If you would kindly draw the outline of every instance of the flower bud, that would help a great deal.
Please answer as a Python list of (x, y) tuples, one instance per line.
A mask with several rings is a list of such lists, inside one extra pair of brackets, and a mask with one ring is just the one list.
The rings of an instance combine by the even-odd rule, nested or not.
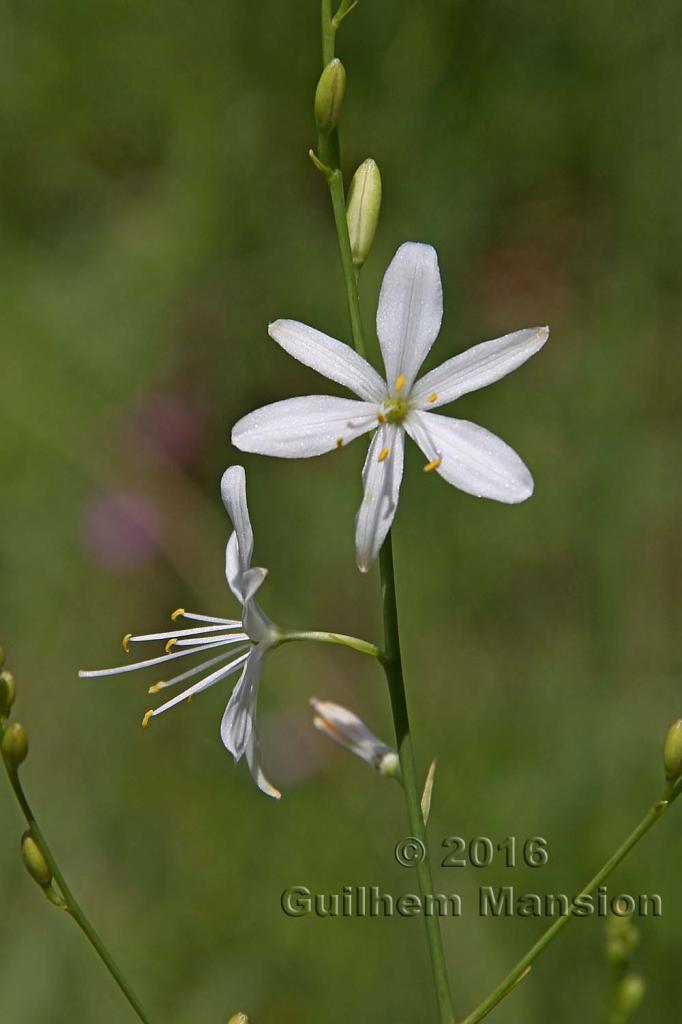
[(0, 673), (0, 717), (7, 717), (14, 703), (16, 692), (15, 680), (13, 674), (6, 669)]
[(377, 738), (356, 715), (344, 707), (329, 701), (321, 701), (311, 697), (310, 703), (315, 713), (313, 721), (315, 728), (324, 733), (336, 743), (346, 748), (372, 766), (377, 772), (386, 777), (399, 777), (399, 762), (397, 752)]
[(2, 753), (10, 767), (14, 768), (18, 768), (26, 758), (28, 751), (28, 741), (26, 731), (21, 723), (14, 723), (5, 730), (2, 740)]
[(250, 1024), (248, 1016), (244, 1013), (240, 1011), (235, 1014), (229, 1019), (228, 1024)]
[(667, 735), (664, 746), (664, 768), (667, 781), (674, 784), (682, 775), (682, 719), (678, 719), (670, 728)]
[(43, 889), (47, 888), (50, 884), (52, 880), (52, 873), (42, 853), (30, 831), (28, 831), (23, 834), (21, 847), (22, 857), (27, 870), (36, 883)]
[(616, 998), (617, 1006), (625, 1020), (640, 1006), (645, 994), (645, 982), (641, 976), (632, 974), (626, 976), (620, 984)]
[(356, 170), (350, 185), (347, 208), (347, 219), (353, 262), (356, 267), (361, 267), (367, 259), (373, 243), (378, 224), (382, 194), (382, 186), (379, 168), (373, 159), (366, 159)]
[(607, 924), (607, 943), (606, 950), (608, 959), (615, 968), (625, 968), (630, 961), (639, 941), (639, 932), (629, 917), (623, 917), (616, 915), (610, 915)]
[(320, 77), (315, 94), (314, 110), (317, 127), (322, 133), (327, 134), (335, 128), (338, 122), (345, 94), (346, 82), (346, 71), (340, 60), (335, 57), (324, 69)]

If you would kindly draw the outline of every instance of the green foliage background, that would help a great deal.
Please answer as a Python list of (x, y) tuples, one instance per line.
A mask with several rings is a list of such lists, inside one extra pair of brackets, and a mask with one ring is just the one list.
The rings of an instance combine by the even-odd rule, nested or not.
[[(232, 614), (222, 566), (228, 526), (216, 490), (222, 469), (237, 458), (247, 466), (258, 562), (272, 569), (262, 597), (270, 616), (286, 625), (379, 635), (377, 577), (355, 571), (352, 541), (363, 445), (304, 464), (244, 458), (229, 447), (229, 425), (257, 404), (329, 387), (277, 349), (265, 334), (268, 320), (288, 315), (348, 338), (340, 272), (325, 188), (307, 160), (319, 51), (317, 3), (103, 2), (22, 0), (4, 5), (0, 38), (2, 340), (0, 630), (21, 689), (16, 711), (31, 733), (25, 782), (64, 870), (154, 1015), (168, 1024), (223, 1022), (240, 1007), (258, 1024), (432, 1020), (429, 978), (420, 920), (288, 920), (278, 907), (281, 891), (294, 883), (330, 893), (347, 884), (377, 884), (393, 893), (415, 891), (416, 879), (392, 860), (393, 844), (407, 830), (399, 791), (311, 731), (307, 699), (312, 694), (348, 703), (386, 739), (391, 726), (381, 674), (350, 652), (292, 646), (270, 658), (260, 700), (267, 773), (286, 793), (278, 806), (261, 797), (220, 746), (217, 724), (228, 692), (217, 689), (141, 731), (139, 721), (148, 704), (144, 679), (79, 682), (76, 669), (118, 663), (120, 634), (162, 627), (176, 605)], [(456, 413), (497, 431), (524, 455), (536, 477), (536, 496), (518, 509), (475, 501), (424, 475), (410, 452), (395, 537), (405, 654), (420, 770), (439, 757), (431, 831), (436, 847), (445, 836), (547, 836), (552, 858), (544, 869), (437, 870), (437, 887), (463, 894), (465, 915), (443, 923), (456, 1003), (463, 1016), (540, 934), (538, 920), (481, 920), (474, 899), (479, 884), (515, 884), (519, 891), (574, 892), (634, 824), (660, 787), (659, 748), (667, 726), (680, 713), (680, 294), (682, 257), (680, 5), (578, 0), (574, 3), (363, 0), (338, 37), (350, 78), (342, 137), (347, 170), (370, 154), (382, 167), (385, 199), (380, 233), (362, 282), (367, 324), (371, 326), (380, 277), (400, 241), (427, 240), (439, 249), (447, 309), (433, 364), (474, 342), (540, 322), (553, 326), (547, 349), (514, 377), (461, 401)], [(132, 1021), (118, 993), (72, 926), (43, 902), (18, 861), (19, 819), (7, 787), (0, 785), (0, 984), (3, 1019), (14, 1024)], [(613, 891), (662, 894), (664, 917), (643, 922), (638, 962), (650, 989), (641, 1020), (674, 1020), (680, 999), (681, 817), (673, 812), (617, 874)], [(501, 1023), (605, 1021), (609, 990), (602, 921), (576, 921), (494, 1018)], [(127, 572), (103, 568), (82, 542), (88, 504), (113, 488), (141, 494), (159, 508), (165, 537), (156, 558)], [(136, 407), (160, 391), (192, 402), (206, 424), (198, 454), (188, 467), (161, 457), (131, 427)]]

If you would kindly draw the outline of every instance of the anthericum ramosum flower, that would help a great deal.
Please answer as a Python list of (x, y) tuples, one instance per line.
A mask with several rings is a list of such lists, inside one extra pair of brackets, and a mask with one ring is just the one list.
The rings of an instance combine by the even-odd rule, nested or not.
[(226, 707), (221, 724), (221, 739), (237, 763), (244, 754), (251, 774), (261, 791), (275, 799), (282, 795), (266, 779), (261, 768), (260, 746), (256, 725), (257, 698), (264, 657), (279, 638), (279, 632), (256, 602), (255, 595), (265, 578), (268, 570), (252, 566), (253, 534), (247, 506), (245, 472), (241, 466), (232, 466), (225, 471), (221, 483), (222, 499), (234, 528), (226, 547), (226, 575), (229, 586), (242, 608), (241, 620), (198, 614), (179, 608), (171, 616), (173, 621), (183, 620), (202, 624), (181, 629), (142, 635), (127, 634), (122, 641), (127, 653), (131, 644), (160, 641), (165, 644), (165, 653), (136, 663), (103, 670), (80, 671), (80, 677), (109, 676), (160, 665), (166, 665), (191, 655), (202, 655), (201, 660), (185, 671), (156, 683), (148, 689), (150, 693), (157, 693), (184, 683), (196, 676), (198, 680), (164, 703), (146, 713), (142, 723), (146, 727), (151, 719), (240, 671), (241, 675)]
[(346, 708), (331, 701), (322, 701), (311, 697), (310, 703), (315, 713), (313, 721), (314, 726), (338, 744), (344, 747), (364, 760), (382, 775), (393, 776), (399, 772), (398, 756), (396, 751), (378, 739), (356, 715)]
[(529, 498), (534, 489), (531, 474), (519, 456), (503, 440), (472, 422), (435, 415), (432, 410), (497, 381), (518, 367), (543, 346), (549, 335), (548, 327), (527, 328), (474, 346), (417, 379), (417, 374), (439, 332), (443, 313), (442, 289), (436, 252), (430, 245), (408, 242), (399, 247), (384, 277), (377, 310), (377, 331), (385, 367), (385, 381), (366, 360), (345, 344), (297, 321), (277, 320), (269, 326), (270, 336), (294, 358), (354, 392), (357, 400), (328, 396), (307, 396), (280, 401), (248, 414), (235, 425), (231, 439), (240, 450), (284, 458), (312, 457), (343, 446), (363, 434), (374, 432), (363, 471), (364, 496), (356, 520), (356, 550), (359, 569), (366, 571), (377, 556), (395, 516), (403, 470), (404, 437), (407, 432), (426, 457), (425, 472), (435, 472), (461, 491), (507, 503), (517, 503)]

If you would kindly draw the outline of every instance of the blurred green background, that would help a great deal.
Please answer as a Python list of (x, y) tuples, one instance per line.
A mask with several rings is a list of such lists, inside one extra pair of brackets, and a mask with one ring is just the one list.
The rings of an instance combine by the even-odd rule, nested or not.
[[(282, 625), (379, 635), (377, 577), (354, 570), (353, 530), (364, 444), (309, 462), (286, 463), (241, 456), (228, 444), (231, 423), (258, 404), (330, 388), (267, 338), (267, 321), (287, 315), (348, 338), (341, 274), (325, 189), (305, 156), (313, 137), (311, 106), (319, 62), (318, 3), (154, 3), (12, 0), (2, 8), (0, 38), (2, 335), (0, 633), (21, 690), (15, 712), (31, 733), (25, 783), (64, 870), (157, 1022), (217, 1024), (242, 1007), (260, 1024), (434, 1019), (421, 921), (288, 919), (278, 907), (282, 889), (300, 883), (319, 893), (375, 883), (394, 893), (415, 891), (416, 878), (393, 861), (393, 844), (407, 831), (400, 792), (310, 728), (309, 695), (348, 703), (383, 738), (392, 734), (380, 671), (349, 651), (291, 646), (268, 659), (259, 717), (268, 775), (286, 794), (277, 806), (260, 795), (219, 744), (218, 724), (228, 691), (220, 687), (140, 730), (150, 676), (79, 682), (76, 670), (119, 663), (121, 634), (164, 627), (176, 605), (231, 616), (235, 607), (222, 576), (227, 523), (218, 495), (219, 474), (233, 460), (246, 464), (258, 562), (271, 568), (262, 603)], [(431, 829), (437, 859), (444, 836), (546, 836), (552, 856), (544, 869), (438, 869), (437, 888), (461, 893), (470, 910), (443, 925), (458, 1013), (471, 1010), (542, 931), (538, 920), (481, 920), (472, 901), (480, 883), (572, 894), (610, 853), (659, 791), (662, 735), (682, 709), (680, 690), (680, 296), (682, 256), (680, 4), (578, 0), (573, 4), (363, 0), (338, 36), (349, 79), (342, 140), (347, 170), (371, 154), (382, 168), (385, 195), (381, 229), (361, 286), (369, 326), (382, 273), (400, 241), (427, 240), (439, 249), (447, 312), (431, 365), (480, 340), (546, 321), (554, 331), (546, 349), (514, 377), (462, 400), (455, 413), (497, 431), (523, 455), (537, 479), (534, 500), (515, 508), (477, 501), (420, 472), (421, 456), (410, 450), (395, 538), (404, 646), (420, 771), (439, 754)], [(0, 984), (3, 1018), (12, 1024), (119, 1023), (134, 1018), (75, 928), (49, 908), (23, 871), (17, 852), (22, 823), (6, 784), (0, 784)], [(643, 922), (638, 964), (649, 985), (641, 1020), (676, 1020), (680, 996), (682, 827), (677, 807), (614, 877), (613, 891), (662, 894), (664, 918)], [(495, 1017), (500, 1023), (606, 1021), (609, 992), (602, 920), (575, 921)]]

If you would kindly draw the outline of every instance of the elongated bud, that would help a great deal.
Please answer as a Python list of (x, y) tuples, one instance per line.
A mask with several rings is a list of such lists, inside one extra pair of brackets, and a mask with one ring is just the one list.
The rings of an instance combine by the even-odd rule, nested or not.
[(630, 918), (616, 915), (610, 915), (607, 921), (607, 943), (606, 948), (607, 958), (617, 970), (626, 968), (630, 961), (639, 941), (639, 932)]
[(315, 713), (313, 721), (315, 728), (324, 733), (336, 743), (346, 748), (369, 764), (384, 777), (400, 778), (399, 760), (397, 752), (377, 738), (357, 716), (346, 708), (330, 701), (321, 701), (311, 697), (310, 703)]
[(250, 1024), (248, 1016), (244, 1013), (240, 1011), (232, 1016), (229, 1020), (227, 1024)]
[(682, 776), (682, 719), (678, 719), (670, 728), (667, 735), (664, 746), (664, 766), (667, 782), (674, 783)]
[(322, 133), (327, 134), (333, 130), (337, 125), (343, 104), (346, 85), (346, 71), (340, 60), (335, 57), (324, 69), (321, 75), (316, 89), (314, 106), (316, 125)]
[(616, 999), (617, 1005), (624, 1018), (631, 1016), (640, 1005), (644, 997), (646, 988), (644, 980), (641, 976), (632, 974), (625, 977), (619, 987)]
[(347, 219), (353, 262), (356, 267), (361, 267), (368, 258), (376, 233), (380, 212), (382, 193), (382, 183), (378, 166), (373, 159), (366, 159), (356, 170), (350, 185), (347, 208)]
[(0, 673), (0, 717), (7, 717), (14, 703), (16, 692), (16, 687), (13, 674), (6, 669)]
[(23, 834), (21, 847), (22, 857), (27, 870), (36, 883), (43, 889), (47, 888), (52, 882), (52, 873), (30, 830)]
[(15, 723), (6, 728), (2, 741), (2, 752), (9, 765), (14, 768), (18, 768), (24, 761), (28, 753), (28, 740), (26, 731), (21, 723)]

